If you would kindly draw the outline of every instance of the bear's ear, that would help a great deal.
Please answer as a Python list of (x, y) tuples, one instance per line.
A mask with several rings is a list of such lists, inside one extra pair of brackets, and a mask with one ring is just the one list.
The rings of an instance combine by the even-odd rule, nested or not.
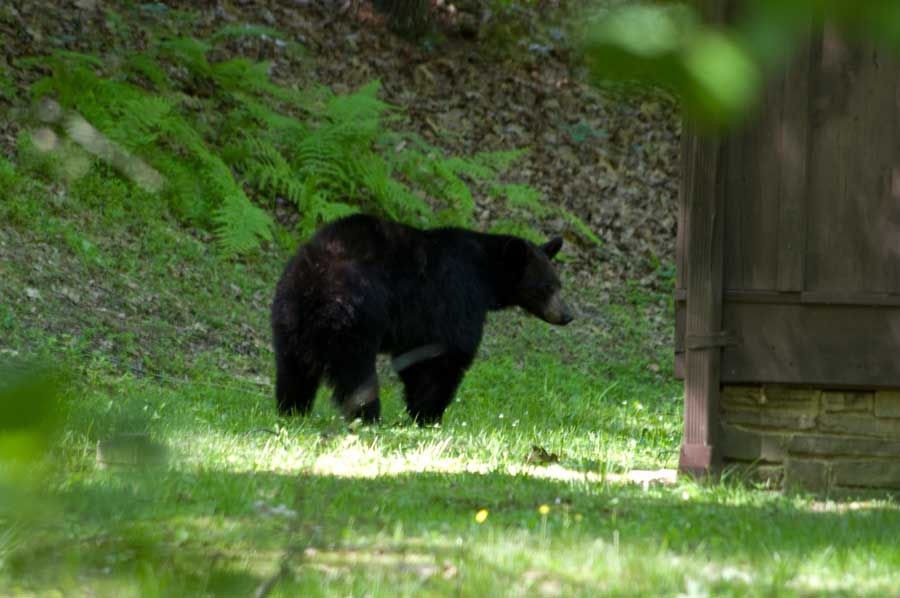
[(546, 254), (549, 259), (551, 259), (557, 255), (561, 249), (563, 244), (563, 239), (560, 237), (556, 237), (541, 246), (541, 250)]

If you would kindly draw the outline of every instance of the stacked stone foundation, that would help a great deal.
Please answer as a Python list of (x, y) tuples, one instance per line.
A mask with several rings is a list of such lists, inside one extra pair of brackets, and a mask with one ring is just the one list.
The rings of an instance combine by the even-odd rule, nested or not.
[(718, 443), (725, 465), (749, 469), (756, 476), (790, 491), (808, 491), (831, 496), (846, 496), (875, 493), (900, 494), (900, 391), (840, 391), (778, 386), (725, 386), (720, 394), (721, 429)]

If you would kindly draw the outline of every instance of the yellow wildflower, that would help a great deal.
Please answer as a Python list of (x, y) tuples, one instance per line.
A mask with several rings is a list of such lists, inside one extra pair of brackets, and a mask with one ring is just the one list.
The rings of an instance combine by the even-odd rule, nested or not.
[(543, 516), (546, 516), (550, 511), (550, 507), (546, 504), (542, 504), (538, 509), (539, 513)]
[(481, 509), (476, 513), (475, 517), (475, 521), (480, 524), (486, 520), (488, 516), (488, 509)]

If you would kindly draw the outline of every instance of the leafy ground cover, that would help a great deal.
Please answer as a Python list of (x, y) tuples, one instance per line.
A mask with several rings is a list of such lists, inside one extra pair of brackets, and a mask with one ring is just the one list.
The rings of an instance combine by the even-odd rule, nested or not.
[[(520, 170), (526, 184), (542, 180), (604, 238), (601, 250), (575, 246), (560, 269), (580, 319), (566, 328), (553, 328), (513, 311), (493, 315), (478, 359), (439, 428), (418, 429), (403, 414), (398, 386), (386, 363), (380, 365), (386, 421), (377, 427), (347, 426), (322, 392), (309, 419), (283, 420), (274, 414), (267, 312), (272, 289), (293, 241), (288, 233), (241, 257), (224, 258), (212, 232), (93, 161), (80, 176), (61, 181), (51, 176), (54, 165), (24, 152), (17, 123), (3, 123), (4, 158), (0, 158), (0, 359), (6, 366), (40, 362), (62, 371), (55, 407), (64, 417), (36, 449), (20, 424), (47, 405), (19, 402), (0, 379), (0, 593), (16, 595), (410, 595), (500, 596), (889, 594), (898, 587), (900, 512), (892, 501), (840, 503), (781, 495), (734, 474), (713, 485), (672, 479), (681, 434), (681, 387), (671, 376), (671, 224), (672, 125), (659, 125), (659, 103), (613, 108), (597, 103), (594, 123), (562, 136), (554, 119), (581, 99), (567, 82), (559, 99), (541, 96), (551, 115), (526, 131), (504, 130), (516, 119), (506, 111), (503, 92), (520, 98), (555, 85), (546, 70), (529, 80), (540, 61), (560, 69), (555, 57), (528, 58), (509, 78), (475, 82), (478, 69), (408, 50), (425, 68), (401, 72), (397, 42), (367, 29), (348, 39), (349, 15), (327, 24), (313, 2), (310, 19), (296, 21), (309, 46), (326, 55), (318, 74), (331, 81), (342, 63), (352, 84), (385, 69), (385, 94), (404, 98), (403, 81), (425, 82), (406, 112), (428, 141), (467, 156), (491, 105), (502, 107), (504, 125), (484, 138), (487, 150), (509, 148), (508, 140), (543, 138)], [(113, 17), (132, 14), (117, 4), (115, 12), (90, 18), (30, 23), (21, 36), (90, 45), (92, 28), (134, 27)], [(454, 115), (437, 103), (452, 82), (489, 98), (468, 97), (474, 111)], [(167, 25), (194, 18), (151, 4), (137, 6), (137, 16)], [(478, 224), (506, 215), (505, 204), (476, 189)], [(0, 89), (0, 101), (14, 106), (32, 83), (15, 72)], [(604, 196), (582, 211), (570, 195), (599, 187)], [(200, 14), (199, 30), (222, 31), (212, 12)], [(611, 127), (604, 143), (587, 143), (602, 122)], [(475, 53), (461, 45), (447, 51), (456, 59)], [(275, 70), (284, 76), (293, 62), (279, 57)], [(385, 62), (373, 67), (359, 58), (367, 52)], [(595, 152), (616, 154), (606, 167)], [(196, 104), (200, 122), (209, 105)]]

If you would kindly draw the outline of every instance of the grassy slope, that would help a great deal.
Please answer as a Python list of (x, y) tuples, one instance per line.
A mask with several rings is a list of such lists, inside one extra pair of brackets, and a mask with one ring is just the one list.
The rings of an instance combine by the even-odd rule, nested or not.
[[(702, 488), (687, 482), (671, 487), (626, 486), (597, 481), (606, 472), (674, 466), (680, 429), (679, 386), (650, 366), (667, 363), (669, 354), (643, 316), (643, 304), (666, 299), (640, 294), (609, 304), (595, 303), (591, 287), (567, 281), (585, 315), (578, 323), (559, 330), (512, 312), (494, 315), (479, 359), (440, 429), (420, 430), (405, 424), (395, 379), (385, 373), (386, 424), (349, 431), (322, 395), (312, 418), (287, 422), (274, 416), (268, 380), (271, 370), (265, 319), (268, 297), (285, 255), (273, 251), (242, 262), (222, 262), (197, 235), (132, 201), (123, 184), (96, 171), (65, 192), (19, 178), (0, 206), (0, 258), (5, 282), (0, 288), (0, 352), (69, 362), (75, 373), (65, 394), (71, 411), (61, 439), (42, 471), (47, 489), (34, 499), (42, 509), (0, 535), (0, 586), (8, 591), (76, 590), (106, 594), (249, 593), (286, 564), (275, 594), (367, 595), (594, 595), (601, 591), (628, 594), (643, 592), (789, 593), (829, 589), (877, 594), (896, 587), (900, 555), (894, 537), (900, 517), (892, 504), (875, 503), (845, 511), (730, 484)], [(96, 459), (96, 443), (124, 432), (146, 432), (170, 451), (166, 466), (100, 468)], [(559, 464), (526, 466), (533, 444), (560, 455)], [(483, 508), (489, 513), (481, 525), (473, 517)]]

